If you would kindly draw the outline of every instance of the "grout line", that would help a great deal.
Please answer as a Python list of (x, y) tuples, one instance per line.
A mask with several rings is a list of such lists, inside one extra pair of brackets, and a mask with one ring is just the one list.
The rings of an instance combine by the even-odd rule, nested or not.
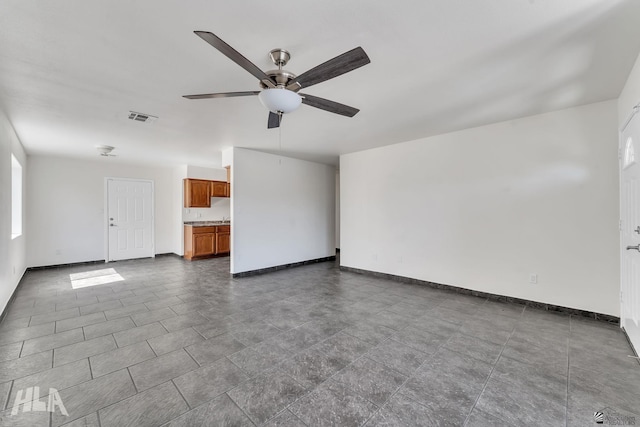
[[(397, 395), (400, 390), (404, 387), (407, 382), (413, 378), (413, 374), (416, 372), (430, 360), (431, 360), (440, 349), (445, 345), (443, 344), (438, 347), (438, 349), (431, 354), (427, 354), (428, 357), (414, 370), (412, 374), (408, 375), (406, 380), (392, 393), (384, 404), (380, 406), (376, 404), (374, 405), (379, 408), (372, 413), (370, 417), (366, 420), (363, 426), (370, 422), (383, 408), (389, 401)], [(427, 407), (421, 403), (416, 401), (413, 399), (408, 399), (423, 407)], [(388, 340), (382, 342), (391, 341), (398, 342), (390, 338), (386, 339)], [(370, 350), (361, 356), (364, 357)], [(378, 346), (376, 345), (374, 348)], [(383, 364), (385, 367), (387, 366)]]
[(231, 397), (228, 393), (230, 391), (234, 389), (232, 389), (222, 394), (226, 395), (229, 400), (242, 412), (253, 425), (257, 425), (244, 409), (239, 406)]
[[(126, 367), (127, 373), (128, 373), (132, 383), (136, 392), (136, 394), (140, 393), (134, 381), (130, 371), (130, 367)], [(121, 399), (121, 401), (123, 400), (125, 399)], [(113, 371), (116, 372), (118, 371)], [(140, 363), (142, 363), (141, 361)], [(135, 366), (134, 364), (133, 366)], [(135, 396), (134, 394), (133, 396)]]
[[(509, 337), (505, 342), (494, 364), (492, 364), (490, 372), (484, 384), (482, 389), (478, 395), (467, 416), (464, 423), (464, 426), (468, 425), (471, 415), (477, 404), (480, 398), (484, 392), (492, 376), (494, 371), (497, 364), (500, 360), (505, 349), (509, 341), (512, 337), (515, 332), (516, 328), (514, 326)], [(490, 415), (494, 416), (496, 415), (488, 414)]]
[(11, 384), (9, 390), (9, 391), (5, 399), (6, 399), (2, 408), (3, 410), (8, 409), (8, 407), (10, 403), (10, 398), (12, 394), (14, 385), (15, 384), (15, 380), (11, 380)]
[[(174, 379), (176, 378), (172, 378), (170, 381), (176, 389), (181, 397), (182, 397), (188, 408), (188, 410), (184, 412), (188, 412), (193, 409), (194, 409), (189, 403), (182, 393), (178, 386), (175, 384)], [(185, 413), (179, 415), (178, 416), (178, 417), (184, 414)], [(194, 371), (190, 371), (188, 372), (192, 372)]]

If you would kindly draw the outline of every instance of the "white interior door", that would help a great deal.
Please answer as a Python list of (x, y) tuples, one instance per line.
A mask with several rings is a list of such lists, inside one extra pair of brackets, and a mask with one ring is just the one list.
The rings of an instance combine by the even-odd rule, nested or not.
[(640, 194), (640, 165), (638, 164), (640, 152), (640, 117), (636, 114), (622, 131), (620, 140), (621, 156), (621, 261), (621, 325), (625, 330), (637, 352), (640, 352), (640, 212), (639, 208)]
[(153, 195), (153, 183), (149, 181), (143, 181), (107, 178), (107, 193), (108, 261), (138, 258), (153, 257), (154, 253)]

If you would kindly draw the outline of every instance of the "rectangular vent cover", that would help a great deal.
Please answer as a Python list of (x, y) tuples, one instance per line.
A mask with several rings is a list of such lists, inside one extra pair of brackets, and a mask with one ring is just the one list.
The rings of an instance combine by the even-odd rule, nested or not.
[(143, 113), (135, 112), (130, 110), (128, 118), (131, 120), (147, 123), (151, 123), (155, 122), (158, 118), (158, 117)]

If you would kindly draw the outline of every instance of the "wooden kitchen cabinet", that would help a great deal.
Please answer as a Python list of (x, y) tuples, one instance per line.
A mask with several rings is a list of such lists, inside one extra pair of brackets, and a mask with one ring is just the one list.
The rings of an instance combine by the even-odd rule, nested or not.
[(193, 234), (193, 257), (198, 257), (209, 256), (215, 254), (216, 246), (216, 233), (204, 233), (200, 234)]
[(230, 253), (230, 226), (226, 225), (220, 226), (200, 226), (184, 225), (184, 258), (188, 260), (212, 257), (218, 255), (226, 255)]
[(211, 181), (187, 178), (183, 180), (184, 186), (184, 208), (194, 208), (211, 207)]
[(216, 254), (225, 254), (230, 253), (230, 226), (217, 226), (216, 239)]
[(228, 184), (227, 186), (227, 182), (221, 181), (210, 181), (211, 185), (211, 196), (214, 197), (229, 197), (227, 190)]

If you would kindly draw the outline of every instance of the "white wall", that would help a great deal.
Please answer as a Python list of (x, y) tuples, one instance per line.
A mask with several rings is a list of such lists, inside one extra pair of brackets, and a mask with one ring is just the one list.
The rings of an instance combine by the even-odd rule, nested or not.
[[(230, 199), (215, 197), (211, 199), (211, 208), (183, 208), (182, 213), (182, 217), (183, 221), (204, 221), (228, 219), (230, 216)], [(187, 168), (187, 178), (222, 181), (226, 181), (226, 169), (222, 168), (204, 168), (189, 165)]]
[[(618, 179), (616, 101), (608, 101), (341, 156), (341, 265), (403, 276), (476, 290), (619, 316)], [(538, 284), (529, 284), (529, 273), (538, 274)]]
[(623, 89), (618, 100), (618, 119), (619, 127), (623, 127), (622, 126), (629, 116), (633, 107), (640, 103), (640, 55), (639, 55)]
[(231, 272), (236, 273), (326, 257), (335, 255), (335, 167), (245, 149), (233, 148), (231, 168), (232, 174), (232, 235)]
[(188, 175), (188, 165), (183, 165), (178, 167), (174, 168), (173, 175), (173, 204), (172, 208), (175, 218), (179, 219), (179, 221), (175, 221), (174, 226), (174, 241), (175, 253), (181, 256), (184, 256), (184, 231), (183, 218), (184, 214), (183, 181)]
[(27, 263), (29, 267), (98, 260), (105, 260), (104, 247), (104, 177), (144, 179), (154, 181), (155, 215), (155, 253), (165, 253), (176, 252), (175, 223), (181, 219), (175, 218), (174, 169), (117, 163), (110, 158), (98, 158), (94, 161), (52, 157), (30, 156), (27, 175), (27, 227), (29, 231), (27, 240), (28, 252)]
[[(26, 201), (26, 174), (28, 169), (27, 156), (12, 126), (4, 113), (0, 111), (0, 314), (4, 310), (26, 269), (26, 236), (31, 232), (25, 223)], [(23, 184), (22, 213), (23, 220), (22, 235), (13, 239), (11, 234), (12, 224), (12, 187), (11, 183), (12, 167), (12, 153), (22, 166), (22, 180)]]

